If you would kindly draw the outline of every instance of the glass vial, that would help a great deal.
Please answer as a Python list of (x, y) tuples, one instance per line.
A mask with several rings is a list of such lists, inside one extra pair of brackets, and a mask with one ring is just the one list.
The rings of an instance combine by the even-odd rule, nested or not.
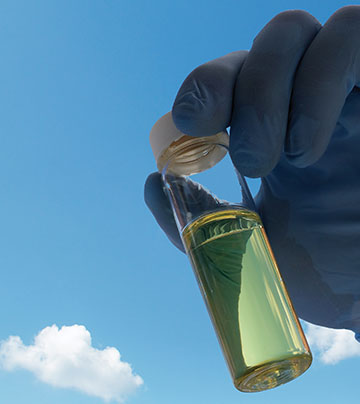
[(228, 153), (228, 136), (225, 131), (209, 137), (190, 137), (178, 131), (173, 123), (170, 112), (157, 121), (150, 134), (150, 141), (164, 185), (169, 198), (180, 234), (214, 327), (235, 386), (239, 391), (254, 392), (270, 389), (290, 381), (302, 374), (311, 365), (312, 357), (308, 344), (285, 287), (266, 236), (261, 220), (255, 210), (255, 205), (244, 178), (237, 172), (243, 200), (239, 203), (232, 203), (219, 199), (208, 190), (191, 179), (194, 174), (202, 172), (214, 166)]

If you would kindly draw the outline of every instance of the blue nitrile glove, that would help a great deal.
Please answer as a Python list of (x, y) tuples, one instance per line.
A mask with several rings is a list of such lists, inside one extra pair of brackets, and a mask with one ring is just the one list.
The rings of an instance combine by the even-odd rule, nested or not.
[[(251, 50), (236, 52), (202, 65), (188, 76), (179, 91), (173, 109), (173, 118), (179, 130), (194, 136), (211, 135), (230, 126), (230, 155), (239, 172), (250, 177), (262, 177), (262, 185), (256, 203), (282, 274), (298, 315), (309, 322), (334, 328), (348, 328), (360, 333), (360, 10), (360, 6), (349, 6), (338, 10), (323, 26), (313, 17), (304, 11), (288, 11), (278, 15), (268, 23), (255, 39)], [(159, 175), (151, 174), (145, 186), (145, 200), (157, 220), (174, 244), (182, 248), (170, 207), (163, 192)]]

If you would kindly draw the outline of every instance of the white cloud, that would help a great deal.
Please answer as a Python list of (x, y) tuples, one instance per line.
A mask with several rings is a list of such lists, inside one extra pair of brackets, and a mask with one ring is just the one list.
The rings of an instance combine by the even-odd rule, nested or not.
[(332, 329), (306, 323), (304, 328), (307, 339), (311, 349), (315, 355), (319, 355), (319, 359), (326, 364), (334, 364), (340, 361), (348, 358), (360, 356), (360, 343), (355, 340), (353, 331), (345, 330)]
[(10, 336), (7, 340), (0, 342), (0, 364), (2, 368), (9, 371), (17, 369), (24, 369), (34, 373), (38, 379), (55, 387), (72, 388), (93, 396), (99, 397), (106, 401), (114, 400), (119, 403), (123, 402), (127, 396), (136, 390), (144, 382), (140, 376), (133, 374), (132, 368), (128, 363), (121, 360), (119, 351), (113, 347), (107, 347), (101, 351), (91, 346), (91, 336), (88, 330), (82, 325), (63, 326), (60, 330), (55, 324), (41, 330), (34, 340), (34, 345), (25, 345), (19, 336)]

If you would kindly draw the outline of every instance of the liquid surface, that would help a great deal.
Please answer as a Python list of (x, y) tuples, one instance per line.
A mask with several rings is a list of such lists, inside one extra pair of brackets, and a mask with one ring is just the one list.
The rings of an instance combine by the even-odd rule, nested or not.
[(236, 387), (243, 391), (260, 391), (275, 387), (291, 380), (303, 373), (311, 364), (312, 357), (300, 325), (293, 309), (274, 259), (259, 217), (256, 213), (243, 210), (232, 209), (219, 211), (205, 215), (188, 225), (182, 233), (183, 241), (211, 317)]

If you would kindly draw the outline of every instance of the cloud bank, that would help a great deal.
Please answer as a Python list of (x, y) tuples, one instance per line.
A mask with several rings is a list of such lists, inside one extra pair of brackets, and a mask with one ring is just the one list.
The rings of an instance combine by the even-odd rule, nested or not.
[(30, 371), (41, 381), (56, 387), (71, 388), (102, 399), (106, 401), (114, 400), (120, 404), (143, 383), (142, 377), (134, 374), (130, 365), (121, 360), (119, 351), (113, 347), (107, 347), (101, 351), (91, 346), (91, 334), (83, 325), (64, 326), (59, 329), (55, 324), (41, 330), (34, 340), (34, 345), (25, 345), (19, 336), (10, 336), (7, 340), (0, 342), (0, 366), (7, 371), (18, 369), (24, 369)]
[(326, 364), (335, 364), (342, 360), (353, 357), (357, 357), (360, 356), (360, 343), (355, 340), (353, 332), (348, 330), (339, 330), (322, 327), (312, 324), (306, 323), (304, 329), (307, 339), (311, 349), (315, 354), (319, 355), (319, 359)]

